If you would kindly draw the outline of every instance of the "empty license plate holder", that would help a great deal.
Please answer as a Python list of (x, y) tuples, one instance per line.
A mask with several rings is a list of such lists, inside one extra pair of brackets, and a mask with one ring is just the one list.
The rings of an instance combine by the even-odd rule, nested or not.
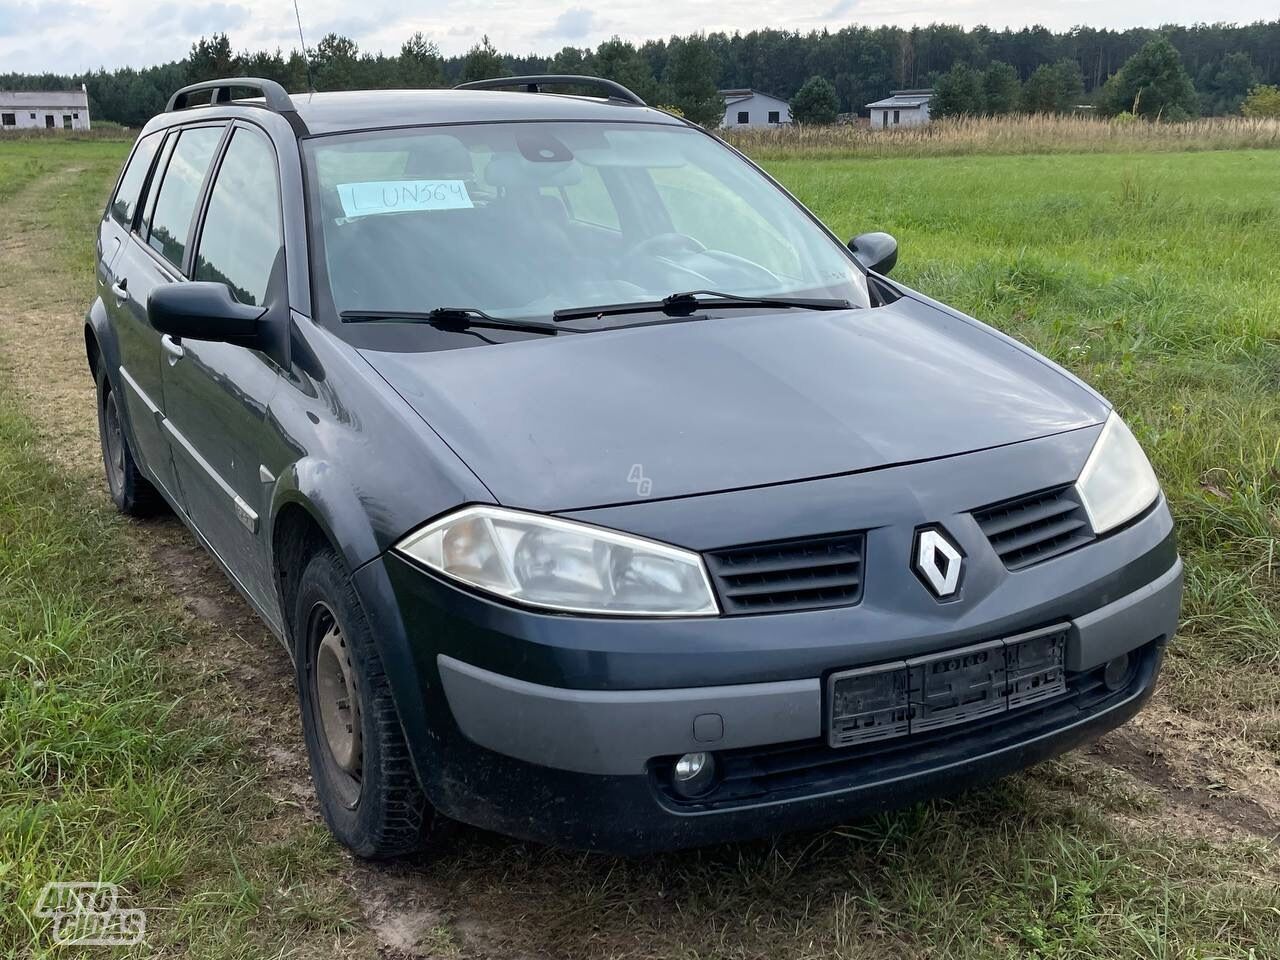
[(1068, 624), (1060, 624), (1017, 635), (900, 661), (836, 672), (827, 679), (828, 742), (831, 747), (847, 747), (938, 730), (972, 722), (1059, 696), (1067, 691), (1064, 662)]

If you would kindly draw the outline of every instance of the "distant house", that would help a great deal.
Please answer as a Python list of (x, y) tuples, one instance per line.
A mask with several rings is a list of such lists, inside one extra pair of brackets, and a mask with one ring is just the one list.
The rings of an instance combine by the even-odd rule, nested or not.
[(723, 128), (767, 127), (790, 123), (791, 119), (789, 104), (786, 100), (751, 89), (729, 89), (719, 91), (725, 102), (725, 114), (722, 123)]
[(893, 90), (889, 97), (865, 105), (870, 113), (870, 125), (872, 129), (888, 128), (896, 126), (912, 127), (923, 125), (929, 121), (929, 104), (933, 94), (932, 89)]
[(90, 130), (90, 118), (87, 89), (83, 85), (79, 91), (0, 91), (0, 133), (23, 129), (75, 130)]

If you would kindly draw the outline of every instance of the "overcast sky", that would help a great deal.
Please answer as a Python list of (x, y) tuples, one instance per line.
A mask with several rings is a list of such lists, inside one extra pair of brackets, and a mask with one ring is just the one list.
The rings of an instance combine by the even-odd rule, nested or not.
[[(1079, 24), (1120, 28), (1206, 20), (1246, 23), (1280, 16), (1276, 0), (1227, 0), (1209, 7), (1186, 0), (754, 0), (650, 0), (621, 4), (584, 0), (563, 4), (542, 0), (299, 0), (309, 45), (331, 30), (354, 38), (363, 50), (396, 53), (404, 38), (418, 29), (436, 42), (445, 54), (463, 53), (485, 32), (502, 51), (551, 53), (566, 45), (593, 46), (615, 34), (633, 41), (703, 30), (744, 31), (765, 26), (801, 30), (848, 25), (953, 23), (1016, 28), (1038, 22), (1056, 30)], [(162, 0), (0, 0), (0, 72), (77, 72), (102, 66), (143, 65), (181, 58), (200, 35), (221, 31), (229, 34), (236, 49), (297, 46), (297, 30), (291, 0)]]

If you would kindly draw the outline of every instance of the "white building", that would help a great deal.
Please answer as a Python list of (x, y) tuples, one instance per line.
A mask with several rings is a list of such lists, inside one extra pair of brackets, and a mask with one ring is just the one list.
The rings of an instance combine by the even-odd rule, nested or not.
[(929, 104), (933, 94), (932, 89), (913, 89), (911, 90), (894, 90), (889, 97), (866, 105), (870, 113), (870, 125), (872, 129), (888, 128), (896, 126), (911, 127), (923, 125), (929, 121)]
[(0, 91), (0, 133), (19, 129), (90, 130), (90, 117), (87, 90), (83, 85), (80, 91)]
[(774, 96), (750, 89), (729, 89), (719, 91), (725, 102), (725, 114), (722, 123), (722, 128), (762, 127), (777, 126), (791, 122), (789, 102)]

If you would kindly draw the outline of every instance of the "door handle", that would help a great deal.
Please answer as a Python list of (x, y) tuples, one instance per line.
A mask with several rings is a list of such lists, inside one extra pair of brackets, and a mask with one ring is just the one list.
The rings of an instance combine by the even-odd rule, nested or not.
[(119, 280), (112, 284), (111, 288), (112, 292), (116, 299), (119, 305), (129, 300), (129, 294), (127, 288), (127, 277)]
[(170, 365), (173, 365), (185, 355), (185, 351), (181, 343), (166, 334), (161, 336), (161, 344), (168, 357)]

